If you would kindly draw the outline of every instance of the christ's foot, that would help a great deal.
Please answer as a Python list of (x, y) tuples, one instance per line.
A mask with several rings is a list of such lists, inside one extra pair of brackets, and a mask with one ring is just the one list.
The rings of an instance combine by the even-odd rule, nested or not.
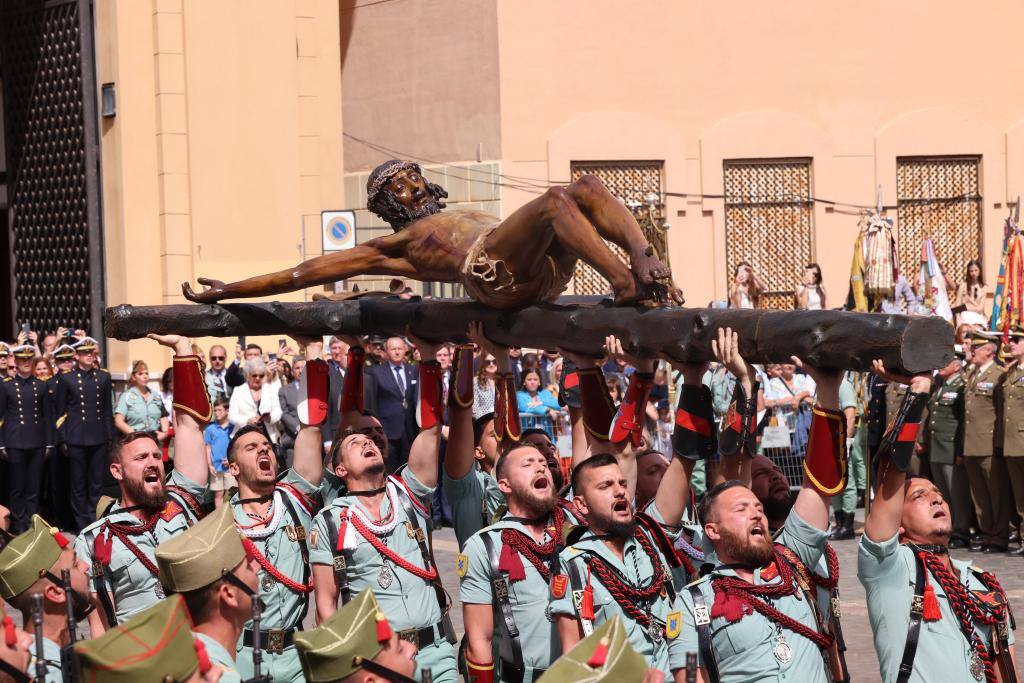
[(655, 254), (653, 247), (648, 246), (644, 251), (631, 256), (631, 269), (642, 285), (650, 285), (658, 281), (671, 281), (671, 271)]

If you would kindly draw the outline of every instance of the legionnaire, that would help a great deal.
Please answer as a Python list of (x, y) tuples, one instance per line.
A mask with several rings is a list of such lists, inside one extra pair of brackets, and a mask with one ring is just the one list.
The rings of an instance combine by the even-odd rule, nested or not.
[[(818, 387), (804, 467), (804, 486), (773, 545), (763, 507), (752, 491), (737, 481), (727, 481), (710, 488), (701, 504), (700, 517), (707, 540), (713, 547), (717, 563), (708, 574), (682, 592), (682, 634), (676, 647), (685, 652), (697, 651), (704, 681), (746, 680), (756, 672), (762, 677), (798, 679), (802, 681), (829, 681), (842, 679), (837, 663), (828, 656), (835, 639), (819, 608), (810, 569), (818, 566), (826, 547), (830, 497), (843, 490), (846, 476), (845, 423), (838, 409), (841, 373), (806, 367)], [(734, 336), (731, 353), (737, 349)]]
[[(910, 385), (910, 391), (876, 457), (879, 461), (879, 485), (859, 544), (858, 577), (865, 589), (871, 627), (883, 681), (905, 683), (912, 681), (1015, 681), (1013, 637), (1007, 599), (995, 577), (965, 562), (951, 559), (947, 549), (952, 530), (949, 507), (933, 482), (907, 476), (912, 446), (907, 437), (918, 429), (931, 384), (929, 374), (897, 379)], [(876, 361), (877, 373), (885, 376), (884, 366)]]
[(211, 420), (212, 412), (199, 359), (193, 355), (189, 338), (173, 335), (149, 335), (156, 341), (175, 350), (174, 363), (175, 468), (165, 480), (161, 448), (149, 433), (137, 432), (121, 437), (114, 448), (109, 467), (120, 487), (120, 497), (99, 520), (87, 526), (75, 540), (76, 555), (89, 566), (94, 601), (99, 608), (90, 623), (92, 634), (97, 635), (164, 598), (153, 553), (159, 544), (186, 529), (202, 516), (202, 508), (209, 498), (208, 478), (209, 467), (200, 426)]
[(976, 332), (971, 337), (973, 363), (967, 374), (964, 393), (964, 459), (977, 518), (978, 538), (971, 546), (971, 551), (1006, 552), (1008, 545), (1008, 530), (1011, 505), (1009, 484), (1005, 461), (1001, 454), (995, 454), (996, 410), (994, 400), (995, 389), (1004, 371), (996, 362), (998, 338), (991, 334)]
[[(310, 541), (318, 619), (323, 622), (336, 612), (339, 597), (346, 604), (355, 592), (370, 587), (392, 625), (401, 631), (401, 637), (418, 645), (418, 669), (431, 671), (434, 681), (455, 681), (457, 676), (454, 648), (455, 634), (448, 616), (447, 599), (432, 558), (429, 504), (437, 478), (437, 458), (442, 420), (440, 365), (435, 361), (421, 362), (418, 415), (421, 430), (411, 448), (408, 465), (393, 476), (387, 476), (382, 454), (373, 440), (359, 432), (344, 433), (330, 465), (348, 490), (317, 516)], [(436, 344), (414, 339), (424, 359), (435, 357)]]
[[(235, 432), (228, 450), (229, 467), (239, 486), (229, 502), (243, 537), (243, 545), (259, 564), (259, 595), (265, 606), (262, 614), (259, 640), (264, 652), (263, 660), (272, 679), (277, 682), (302, 681), (302, 673), (293, 639), (307, 612), (312, 585), (310, 581), (310, 541), (308, 534), (320, 506), (318, 501), (322, 472), (322, 436), (318, 426), (326, 417), (328, 384), (326, 363), (321, 359), (322, 341), (318, 339), (295, 338), (306, 351), (307, 364), (300, 379), (298, 414), (301, 426), (295, 438), (293, 466), (279, 475), (273, 446), (260, 425), (247, 426)], [(243, 633), (237, 657), (237, 668), (245, 678), (253, 676), (254, 625), (250, 622)]]
[(182, 596), (174, 595), (166, 598), (137, 614), (129, 620), (96, 638), (78, 642), (74, 649), (79, 663), (82, 680), (92, 683), (120, 683), (130, 681), (172, 683), (211, 683), (220, 680), (220, 669), (212, 663), (203, 642), (193, 637), (188, 609)]
[[(91, 608), (86, 575), (77, 564), (68, 540), (57, 530), (37, 515), (32, 517), (30, 529), (13, 539), (0, 553), (0, 596), (21, 612), (25, 629), (32, 637), (41, 639), (44, 656), (45, 680), (50, 683), (64, 680), (62, 676), (62, 649), (74, 641), (74, 634), (69, 627), (67, 602), (71, 603), (74, 624), (86, 617)], [(42, 632), (38, 632), (31, 614), (31, 600), (34, 595), (42, 595)], [(37, 647), (34, 643), (29, 649), (33, 659), (23, 671), (34, 676), (39, 669), (35, 655)], [(65, 588), (60, 574), (65, 570), (70, 571), (70, 593)]]
[(394, 683), (413, 683), (413, 674), (416, 667), (416, 647), (393, 630), (370, 589), (366, 588), (315, 629), (297, 634), (296, 643), (306, 680), (312, 683), (332, 683), (339, 680), (348, 683), (365, 683), (384, 680)]
[(935, 385), (928, 403), (926, 439), (930, 456), (931, 477), (950, 506), (952, 514), (953, 530), (949, 548), (966, 548), (970, 541), (970, 526), (974, 514), (966, 472), (963, 462), (964, 434), (963, 430), (965, 373), (960, 359), (955, 359), (936, 373)]
[(109, 444), (116, 438), (113, 422), (112, 389), (110, 374), (96, 366), (98, 343), (88, 336), (74, 344), (77, 365), (71, 372), (55, 375), (55, 414), (64, 420), (61, 429), (62, 442), (66, 447), (69, 464), (68, 476), (71, 484), (71, 503), (76, 525), (83, 530), (95, 520), (95, 511), (107, 469)]
[(5, 378), (0, 385), (0, 457), (7, 460), (8, 494), (12, 509), (13, 532), (17, 533), (27, 529), (31, 518), (38, 509), (46, 453), (56, 446), (55, 420), (52, 414), (52, 405), (47, 396), (47, 384), (33, 375), (33, 362), (35, 347), (21, 344), (11, 351), (16, 361), (17, 374), (12, 378)]
[[(515, 444), (499, 457), (495, 471), (498, 486), (508, 502), (508, 510), (501, 519), (471, 536), (457, 560), (464, 623), (466, 627), (468, 677), (475, 683), (509, 682), (528, 683), (537, 679), (561, 653), (558, 635), (547, 610), (550, 583), (558, 572), (558, 555), (563, 547), (568, 525), (566, 513), (557, 504), (557, 491), (545, 456), (534, 444)], [(493, 661), (492, 642), (498, 642), (499, 661)]]
[(625, 627), (616, 615), (597, 628), (593, 633), (582, 640), (556, 661), (549, 671), (540, 680), (544, 683), (587, 683), (631, 681), (654, 683), (665, 679), (660, 671), (648, 668), (646, 661), (631, 645)]
[(192, 618), (195, 637), (203, 643), (210, 661), (222, 669), (221, 683), (238, 683), (242, 680), (235, 666), (236, 647), (245, 624), (250, 618), (258, 590), (257, 565), (255, 559), (247, 555), (229, 507), (223, 506), (197, 524), (160, 545), (155, 552), (162, 585), (167, 593), (181, 593)]
[(2, 600), (0, 600), (0, 625), (2, 625), (2, 636), (0, 636), (0, 681), (18, 683), (29, 680), (25, 672), (28, 668), (31, 661), (29, 647), (34, 644), (32, 637), (14, 626), (13, 620), (7, 613)]
[[(1009, 347), (1012, 360), (1007, 367), (1006, 372), (997, 383), (994, 397), (997, 413), (995, 447), (1002, 452), (1012, 491), (1011, 501), (1015, 501), (1018, 517), (1024, 510), (1024, 327), (1014, 326), (1009, 338)], [(1024, 556), (1024, 545), (1009, 551), (1011, 555)]]

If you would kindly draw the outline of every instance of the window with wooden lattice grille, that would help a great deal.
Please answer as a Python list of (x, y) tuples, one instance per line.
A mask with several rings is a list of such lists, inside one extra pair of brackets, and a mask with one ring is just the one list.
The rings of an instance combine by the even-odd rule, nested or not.
[[(588, 174), (598, 177), (614, 196), (625, 202), (645, 202), (648, 194), (654, 193), (661, 197), (662, 193), (663, 161), (617, 161), (591, 162), (571, 163), (571, 178), (573, 182)], [(588, 264), (581, 261), (576, 266), (573, 281), (573, 291), (579, 295), (601, 295), (613, 293), (607, 280)], [(669, 263), (664, 232), (651, 226), (642, 226), (646, 238), (666, 265)], [(628, 255), (618, 246), (606, 241), (611, 250), (625, 263), (629, 263)]]
[(725, 160), (724, 167), (726, 257), (730, 284), (737, 265), (744, 261), (749, 262), (767, 289), (757, 305), (762, 308), (788, 309), (793, 307), (793, 294), (805, 265), (813, 260), (813, 205), (811, 199), (811, 158), (782, 159)]
[(949, 156), (945, 157), (906, 157), (897, 159), (897, 208), (896, 237), (899, 265), (902, 273), (912, 282), (919, 272), (923, 240), (931, 236), (937, 258), (953, 282), (963, 281), (967, 260), (979, 258), (981, 253), (982, 223), (980, 184), (980, 156)]

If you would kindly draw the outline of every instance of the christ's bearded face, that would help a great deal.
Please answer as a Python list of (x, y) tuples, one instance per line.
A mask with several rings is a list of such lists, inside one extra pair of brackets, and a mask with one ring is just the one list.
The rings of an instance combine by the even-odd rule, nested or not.
[(400, 207), (405, 210), (409, 222), (439, 212), (442, 208), (437, 198), (429, 191), (426, 180), (416, 169), (404, 169), (396, 174), (387, 185), (387, 189)]
[[(422, 174), (418, 165), (412, 163), (393, 160), (380, 165), (371, 175), (367, 186), (368, 196), (368, 208), (387, 222), (397, 231), (420, 219), (440, 212), (445, 206), (442, 200), (447, 196), (447, 192), (437, 184), (429, 182)], [(394, 172), (396, 165), (405, 166)]]

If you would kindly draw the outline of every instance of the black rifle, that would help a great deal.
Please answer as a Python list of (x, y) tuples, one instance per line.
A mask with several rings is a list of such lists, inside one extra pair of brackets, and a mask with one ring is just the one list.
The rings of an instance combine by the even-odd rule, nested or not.
[(74, 645), (77, 640), (77, 623), (74, 612), (73, 591), (70, 575), (70, 569), (61, 569), (61, 581), (65, 596), (66, 615), (69, 638), (69, 642), (61, 648), (61, 663), (62, 675), (64, 683), (78, 683), (78, 671), (74, 651)]
[(35, 655), (36, 659), (35, 666), (36, 677), (37, 681), (46, 681), (47, 665), (44, 655), (43, 628), (43, 595), (36, 593), (31, 596), (31, 615), (34, 626), (34, 635)]

